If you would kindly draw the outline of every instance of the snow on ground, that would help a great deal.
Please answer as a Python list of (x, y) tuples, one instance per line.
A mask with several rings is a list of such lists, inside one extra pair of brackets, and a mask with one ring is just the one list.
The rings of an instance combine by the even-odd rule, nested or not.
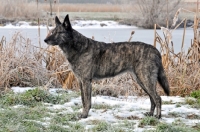
[[(74, 20), (76, 21), (71, 21), (71, 23), (74, 29), (87, 28), (131, 28), (129, 27), (134, 28), (138, 28), (134, 26), (120, 25), (118, 22), (114, 21), (103, 21), (89, 20), (85, 21), (81, 20)], [(5, 26), (1, 27), (0, 25), (0, 28), (38, 28), (38, 26), (31, 26), (30, 22), (20, 21), (14, 25), (10, 23), (9, 23)], [(46, 25), (41, 25), (40, 28), (46, 28)]]
[[(105, 121), (111, 124), (116, 123), (116, 124), (124, 120), (129, 119), (127, 120), (132, 120), (136, 123), (134, 131), (139, 132), (144, 130), (144, 128), (140, 128), (139, 129), (138, 124), (141, 119), (145, 117), (143, 113), (148, 112), (150, 108), (150, 101), (148, 97), (134, 96), (130, 96), (126, 97), (122, 96), (117, 97), (101, 96), (94, 96), (96, 97), (92, 97), (92, 106), (99, 105), (105, 106), (109, 106), (109, 108), (97, 109), (96, 109), (92, 107), (89, 113), (89, 117), (85, 119), (81, 119), (77, 122), (84, 124), (86, 129), (89, 129), (91, 126), (90, 122), (98, 120), (101, 121)], [(166, 123), (172, 123), (179, 119), (187, 125), (194, 126), (198, 123), (200, 123), (200, 120), (194, 119), (190, 119), (187, 117), (194, 115), (196, 115), (200, 117), (200, 110), (195, 108), (191, 108), (191, 106), (184, 104), (185, 100), (186, 99), (178, 96), (161, 96), (163, 102), (162, 109), (162, 119), (160, 119), (161, 122)], [(50, 109), (62, 109), (64, 113), (69, 112), (69, 113), (73, 112), (72, 106), (82, 105), (81, 104), (81, 97), (77, 97), (79, 98), (74, 98), (69, 102), (66, 103), (62, 105), (51, 105), (47, 107)], [(15, 92), (23, 92), (32, 88), (28, 87), (28, 88), (13, 87), (12, 90)], [(51, 93), (55, 93), (56, 89), (51, 89)], [(82, 109), (79, 109), (80, 113)], [(179, 106), (177, 105), (180, 104)], [(172, 115), (174, 114), (175, 116)]]

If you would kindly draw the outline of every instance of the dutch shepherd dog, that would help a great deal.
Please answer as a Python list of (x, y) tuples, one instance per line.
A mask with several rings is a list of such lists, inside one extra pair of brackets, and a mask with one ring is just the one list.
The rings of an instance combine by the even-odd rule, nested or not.
[(49, 45), (57, 45), (61, 48), (65, 55), (70, 65), (72, 70), (78, 81), (81, 92), (81, 96), (83, 108), (80, 118), (87, 118), (89, 111), (91, 107), (91, 96), (92, 88), (91, 83), (92, 79), (98, 79), (112, 77), (121, 73), (126, 72), (130, 72), (134, 79), (149, 96), (151, 104), (150, 112), (144, 114), (148, 116), (153, 116), (155, 108), (156, 106), (156, 118), (161, 118), (161, 107), (162, 103), (161, 98), (156, 91), (157, 80), (162, 87), (168, 96), (170, 92), (168, 81), (166, 77), (162, 63), (161, 55), (157, 49), (151, 45), (141, 42), (125, 42), (109, 43), (99, 42), (86, 37), (81, 34), (77, 31), (73, 29), (70, 23), (68, 14), (66, 16), (62, 24), (58, 18), (59, 17), (55, 17), (56, 26), (46, 38), (44, 41)]

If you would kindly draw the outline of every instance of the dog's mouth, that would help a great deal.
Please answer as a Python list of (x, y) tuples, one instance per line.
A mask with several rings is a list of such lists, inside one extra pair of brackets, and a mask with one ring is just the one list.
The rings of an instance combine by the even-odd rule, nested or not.
[(47, 39), (46, 39), (43, 41), (49, 45), (53, 45), (51, 46), (57, 45), (56, 42), (50, 41)]

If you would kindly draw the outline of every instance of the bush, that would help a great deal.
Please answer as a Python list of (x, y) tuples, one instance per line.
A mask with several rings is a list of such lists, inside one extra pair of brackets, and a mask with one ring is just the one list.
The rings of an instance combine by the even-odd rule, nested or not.
[[(141, 14), (137, 14), (138, 20), (137, 25), (146, 28), (154, 28), (154, 24), (158, 24), (162, 26), (165, 26), (167, 23), (167, 15), (168, 17), (169, 23), (172, 23), (172, 19), (175, 14), (175, 13), (178, 9), (181, 2), (181, 0), (177, 0), (169, 1), (169, 2), (166, 0), (141, 0), (137, 0), (137, 4), (139, 8), (138, 9)], [(168, 10), (167, 7), (167, 3), (168, 5)], [(135, 16), (134, 17), (135, 19)]]

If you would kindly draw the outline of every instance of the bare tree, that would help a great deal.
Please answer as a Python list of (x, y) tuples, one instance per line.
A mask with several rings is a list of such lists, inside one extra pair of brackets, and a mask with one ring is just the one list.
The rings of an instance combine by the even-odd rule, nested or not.
[(142, 17), (143, 18), (140, 18), (142, 26), (146, 28), (153, 28), (155, 23), (156, 23), (163, 26), (164, 25), (168, 25), (167, 22), (171, 23), (172, 21), (172, 19), (175, 13), (178, 9), (181, 2), (181, 0), (169, 0), (171, 1), (165, 0), (137, 0), (137, 4), (139, 8), (139, 12), (141, 13)]

